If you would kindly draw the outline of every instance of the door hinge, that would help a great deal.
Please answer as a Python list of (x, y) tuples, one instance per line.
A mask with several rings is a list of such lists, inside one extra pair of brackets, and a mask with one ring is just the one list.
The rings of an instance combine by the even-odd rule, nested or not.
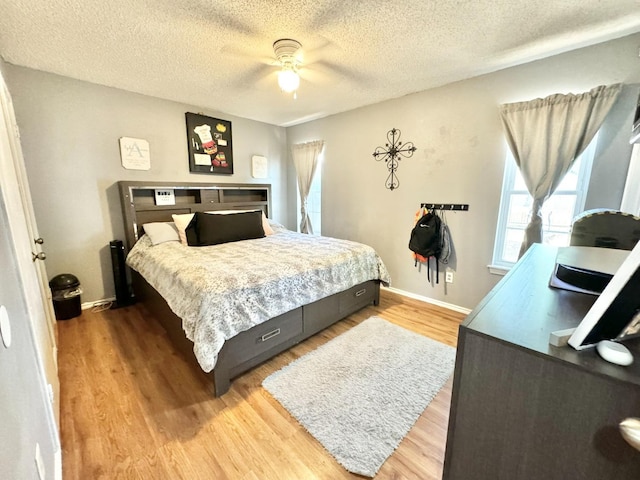
[(17, 139), (19, 139), (21, 138), (20, 133), (19, 126), (15, 124), (13, 125), (14, 129), (14, 134)]

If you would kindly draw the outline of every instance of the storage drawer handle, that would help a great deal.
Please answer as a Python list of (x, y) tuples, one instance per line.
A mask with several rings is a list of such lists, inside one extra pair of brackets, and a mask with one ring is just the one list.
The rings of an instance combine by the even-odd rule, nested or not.
[(278, 328), (261, 336), (261, 341), (263, 342), (268, 340), (280, 334), (281, 332), (280, 328)]
[(356, 292), (355, 295), (357, 297), (361, 296), (366, 293), (366, 288), (362, 289)]

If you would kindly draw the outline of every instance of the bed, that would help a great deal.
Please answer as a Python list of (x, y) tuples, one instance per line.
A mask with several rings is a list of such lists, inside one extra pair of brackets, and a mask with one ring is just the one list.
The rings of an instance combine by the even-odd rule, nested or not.
[[(214, 395), (221, 396), (228, 390), (232, 379), (369, 304), (378, 305), (380, 283), (388, 283), (389, 277), (384, 264), (371, 247), (350, 241), (298, 234), (267, 218), (271, 210), (270, 184), (233, 184), (142, 182), (118, 182), (123, 213), (129, 266), (135, 296), (161, 323), (178, 349), (201, 370), (213, 378)], [(187, 246), (179, 241), (165, 241), (155, 244), (143, 228), (146, 223), (178, 225), (179, 216), (195, 214), (202, 220), (222, 216), (198, 213), (234, 213), (252, 211), (257, 213), (230, 216), (225, 218), (259, 216), (263, 213), (264, 231), (271, 230), (269, 235), (206, 246)], [(173, 204), (163, 205), (156, 201), (156, 190), (173, 191)]]

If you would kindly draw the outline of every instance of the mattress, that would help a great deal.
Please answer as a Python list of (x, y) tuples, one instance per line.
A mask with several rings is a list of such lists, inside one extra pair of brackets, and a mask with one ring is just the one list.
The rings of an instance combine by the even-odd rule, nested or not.
[(194, 354), (203, 370), (210, 373), (215, 366), (218, 354), (226, 340), (269, 319), (369, 280), (379, 280), (387, 286), (390, 280), (386, 267), (374, 249), (361, 243), (327, 237), (301, 234), (280, 228), (275, 234), (262, 238), (202, 247), (190, 247), (177, 242), (167, 242), (153, 246), (146, 234), (135, 244), (127, 257), (127, 264), (142, 275), (165, 299), (172, 310), (181, 319), (185, 334), (194, 344)]

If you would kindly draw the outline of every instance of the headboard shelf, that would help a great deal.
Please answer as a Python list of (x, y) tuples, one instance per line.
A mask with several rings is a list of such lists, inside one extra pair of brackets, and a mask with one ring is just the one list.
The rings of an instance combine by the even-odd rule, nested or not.
[[(127, 227), (125, 232), (127, 247), (131, 248), (140, 236), (143, 223), (171, 221), (171, 214), (193, 213), (199, 211), (235, 209), (262, 209), (268, 217), (271, 209), (271, 186), (267, 184), (219, 184), (176, 182), (158, 182), (120, 181), (118, 184), (125, 223)], [(156, 189), (174, 190), (175, 204), (171, 205), (156, 205), (155, 194)]]

